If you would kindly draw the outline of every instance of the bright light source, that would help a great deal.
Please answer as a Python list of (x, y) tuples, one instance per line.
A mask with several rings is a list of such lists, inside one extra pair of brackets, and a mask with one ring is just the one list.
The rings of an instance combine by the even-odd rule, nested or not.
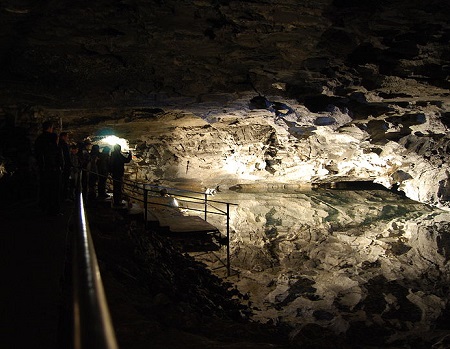
[(127, 140), (123, 138), (120, 138), (114, 135), (110, 135), (98, 141), (98, 143), (101, 148), (105, 146), (110, 146), (112, 150), (114, 146), (114, 145), (119, 144), (121, 147), (121, 151), (125, 152), (129, 151), (129, 145)]

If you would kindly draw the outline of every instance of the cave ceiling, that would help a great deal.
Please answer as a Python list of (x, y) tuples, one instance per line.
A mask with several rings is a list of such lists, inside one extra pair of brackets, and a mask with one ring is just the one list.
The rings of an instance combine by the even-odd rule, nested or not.
[(166, 105), (180, 105), (201, 102), (223, 103), (246, 93), (294, 98), (315, 112), (330, 103), (348, 107), (358, 113), (376, 113), (382, 101), (421, 101), (445, 104), (449, 97), (450, 53), (449, 43), (450, 31), (450, 4), (447, 0), (437, 1), (396, 0), (392, 1), (316, 0), (251, 1), (137, 0), (58, 1), (2, 0), (0, 4), (0, 105), (4, 107), (15, 105), (40, 105), (48, 107), (83, 108)]

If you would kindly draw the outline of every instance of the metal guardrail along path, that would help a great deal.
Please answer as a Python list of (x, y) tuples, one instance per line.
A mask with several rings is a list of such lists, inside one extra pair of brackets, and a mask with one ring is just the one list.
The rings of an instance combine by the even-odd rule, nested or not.
[(73, 235), (72, 248), (72, 279), (73, 285), (72, 289), (73, 301), (73, 327), (72, 331), (73, 341), (72, 345), (74, 349), (117, 349), (118, 347), (108, 307), (95, 251), (85, 210), (82, 191), (80, 189), (76, 199), (77, 217), (76, 226), (77, 228)]

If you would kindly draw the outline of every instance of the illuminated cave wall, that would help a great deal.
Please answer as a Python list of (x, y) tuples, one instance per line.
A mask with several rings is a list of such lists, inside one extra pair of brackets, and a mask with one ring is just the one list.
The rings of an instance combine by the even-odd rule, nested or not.
[[(98, 1), (88, 4), (63, 1), (40, 6), (31, 1), (2, 1), (0, 15), (0, 117), (3, 134), (10, 134), (9, 127), (22, 127), (31, 141), (37, 135), (39, 122), (50, 116), (63, 122), (64, 127), (76, 131), (85, 128), (87, 136), (101, 127), (110, 128), (137, 143), (154, 143), (140, 154), (149, 167), (140, 169), (143, 178), (190, 179), (203, 182), (205, 186), (254, 180), (320, 182), (347, 180), (374, 180), (388, 187), (397, 186), (413, 199), (444, 207), (448, 198), (447, 139), (449, 84), (449, 2), (436, 0), (429, 3), (402, 1), (383, 2), (327, 0), (318, 2), (302, 1), (218, 1), (209, 3), (193, 1), (148, 1), (134, 0), (123, 2)], [(170, 113), (178, 111), (192, 113), (211, 124), (189, 130), (192, 125), (180, 126), (161, 140), (150, 130), (127, 128), (149, 114), (157, 118), (157, 110)], [(264, 96), (277, 107), (263, 112), (249, 108), (249, 100)], [(2, 156), (10, 156), (11, 143), (3, 141)], [(286, 115), (282, 109), (286, 105), (293, 109)]]

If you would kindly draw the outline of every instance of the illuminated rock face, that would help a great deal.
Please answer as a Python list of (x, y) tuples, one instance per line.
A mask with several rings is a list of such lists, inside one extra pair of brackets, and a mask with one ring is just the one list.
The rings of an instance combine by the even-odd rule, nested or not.
[[(245, 101), (233, 105), (232, 111), (209, 111), (206, 117), (201, 110), (193, 111), (205, 119), (187, 113), (168, 112), (153, 121), (147, 121), (143, 132), (138, 123), (133, 126), (122, 126), (135, 130), (129, 132), (138, 145), (136, 154), (139, 159), (136, 171), (139, 178), (154, 181), (190, 183), (199, 187), (220, 187), (223, 191), (237, 185), (254, 185), (265, 183), (280, 185), (319, 186), (340, 182), (367, 181), (381, 184), (387, 188), (397, 188), (413, 200), (443, 208), (448, 208), (449, 187), (448, 138), (445, 125), (440, 121), (438, 110), (434, 107), (415, 109), (416, 116), (421, 109), (419, 120), (409, 124), (408, 110), (398, 110), (398, 116), (392, 115), (377, 118), (375, 124), (373, 118), (354, 120), (346, 113), (335, 107), (329, 112), (313, 113), (293, 101), (283, 101), (293, 110), (290, 114), (278, 116), (265, 109), (250, 109)], [(406, 128), (411, 130), (395, 137), (396, 130)], [(326, 118), (328, 125), (317, 125), (317, 119), (321, 123)], [(395, 126), (389, 120), (396, 119)]]
[[(313, 113), (291, 100), (283, 100), (295, 113), (279, 116), (268, 110), (248, 108), (248, 103), (242, 101), (224, 111), (196, 109), (192, 111), (203, 118), (184, 113), (167, 112), (146, 127), (152, 132), (144, 132), (138, 154), (150, 167), (141, 169), (149, 179), (196, 186), (221, 188), (217, 199), (238, 203), (231, 213), (231, 240), (232, 266), (241, 273), (237, 285), (241, 291), (250, 293), (256, 310), (254, 318), (262, 322), (285, 323), (291, 327), (291, 339), (304, 338), (304, 332), (313, 324), (321, 326), (314, 335), (316, 341), (325, 328), (331, 331), (330, 337), (343, 335), (350, 341), (365, 345), (382, 346), (394, 341), (405, 344), (421, 341), (426, 345), (437, 342), (447, 328), (448, 300), (447, 296), (449, 247), (448, 231), (449, 213), (420, 203), (426, 203), (448, 209), (448, 138), (445, 125), (441, 121), (442, 108), (429, 106), (398, 109), (396, 113), (373, 118), (354, 120), (337, 108), (331, 108), (329, 112)], [(396, 186), (415, 202), (386, 191), (345, 191), (308, 188), (310, 183), (328, 184), (343, 181), (374, 181), (388, 187)]]
[[(87, 4), (74, 1), (47, 2), (44, 6), (28, 0), (4, 1), (0, 5), (0, 118), (2, 129), (9, 122), (28, 131), (46, 118), (60, 119), (77, 140), (109, 130), (138, 147), (130, 171), (131, 178), (199, 189), (219, 187), (221, 194), (241, 203), (233, 215), (232, 253), (234, 266), (244, 271), (240, 286), (252, 291), (261, 310), (256, 314), (261, 320), (278, 319), (294, 324), (293, 338), (302, 336), (301, 325), (316, 323), (357, 340), (360, 332), (368, 337), (394, 341), (397, 328), (407, 328), (403, 335), (430, 329), (440, 319), (448, 303), (445, 288), (448, 283), (448, 214), (417, 204), (424, 203), (448, 210), (450, 193), (449, 166), (449, 24), (450, 2), (325, 0), (321, 1), (140, 1), (97, 1)], [(253, 198), (240, 199), (241, 192), (267, 192), (271, 189), (306, 190), (312, 185), (327, 186), (346, 181), (370, 181), (401, 190), (416, 203), (397, 203), (398, 197), (371, 194), (348, 197), (328, 193), (329, 200), (297, 193), (296, 199), (257, 195)], [(13, 149), (4, 140), (9, 130), (2, 133), (2, 148)]]
[[(443, 124), (448, 124), (449, 68), (448, 40), (450, 29), (446, 14), (450, 12), (448, 1), (435, 1), (431, 4), (407, 1), (384, 2), (327, 0), (321, 1), (216, 1), (211, 3), (199, 1), (133, 1), (112, 2), (103, 0), (87, 5), (66, 1), (39, 6), (30, 0), (5, 1), (0, 12), (0, 88), (0, 114), (18, 121), (21, 115), (37, 105), (60, 110), (51, 113), (58, 118), (72, 108), (72, 117), (81, 110), (110, 108), (110, 116), (123, 113), (130, 107), (160, 108), (168, 112), (175, 110), (190, 111), (211, 124), (191, 128), (178, 122), (178, 128), (168, 131), (162, 141), (150, 132), (131, 132), (127, 135), (138, 143), (148, 140), (149, 148), (143, 151), (142, 159), (149, 166), (138, 170), (144, 179), (192, 180), (205, 185), (233, 185), (250, 181), (314, 183), (359, 180), (373, 180), (388, 187), (397, 186), (413, 199), (444, 207), (449, 194), (446, 129)], [(92, 114), (87, 121), (81, 117), (70, 127), (109, 118)], [(268, 107), (266, 101), (274, 102), (267, 110), (249, 109), (251, 100), (254, 108)], [(119, 131), (127, 127), (119, 123), (115, 128)]]

